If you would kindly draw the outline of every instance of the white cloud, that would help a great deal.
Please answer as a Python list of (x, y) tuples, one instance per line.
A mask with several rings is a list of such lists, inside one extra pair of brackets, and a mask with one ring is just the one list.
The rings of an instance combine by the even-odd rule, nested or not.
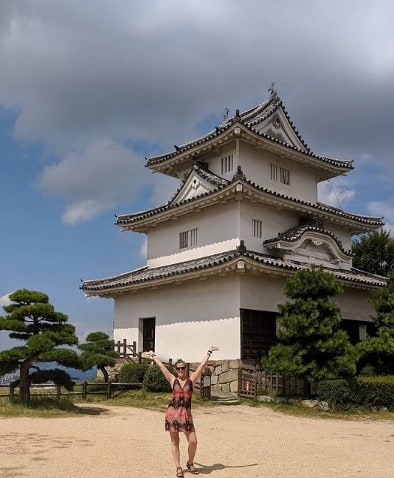
[(383, 216), (385, 224), (384, 229), (390, 232), (392, 237), (394, 237), (394, 200), (393, 198), (390, 202), (374, 201), (367, 204), (367, 208), (369, 212), (373, 215), (378, 216)]
[[(274, 79), (290, 114), (307, 143), (318, 153), (355, 158), (361, 155), (372, 158), (379, 165), (391, 165), (394, 140), (390, 127), (394, 122), (394, 66), (392, 17), (394, 4), (381, 0), (372, 3), (334, 0), (328, 3), (304, 1), (262, 2), (258, 0), (183, 1), (155, 0), (148, 2), (104, 1), (95, 9), (89, 1), (53, 2), (49, 0), (16, 0), (11, 4), (0, 1), (0, 53), (2, 60), (0, 80), (0, 106), (18, 111), (14, 132), (17, 138), (42, 144), (51, 153), (56, 153), (60, 159), (56, 164), (44, 168), (38, 182), (40, 191), (62, 199), (66, 205), (62, 220), (68, 224), (88, 220), (122, 203), (130, 203), (143, 179), (143, 165), (135, 153), (124, 146), (137, 143), (149, 155), (195, 137), (204, 118), (221, 113), (225, 107), (245, 109), (267, 98), (267, 88)], [(352, 192), (346, 188), (336, 193), (342, 201), (348, 201)], [(335, 193), (323, 190), (329, 203), (336, 203)]]
[(53, 196), (63, 196), (67, 202), (66, 210), (63, 216), (63, 222), (67, 224), (73, 224), (91, 219), (99, 214), (112, 208), (117, 204), (127, 199), (132, 200), (145, 187), (150, 183), (151, 177), (143, 167), (143, 160), (130, 149), (109, 139), (99, 139), (86, 145), (84, 149), (67, 154), (58, 162), (44, 168), (36, 184), (37, 188), (43, 193)]
[(318, 191), (319, 201), (323, 203), (327, 204), (340, 209), (345, 209), (344, 204), (353, 198), (355, 194), (355, 190), (347, 184), (346, 180), (339, 178), (338, 180), (326, 181), (323, 182), (318, 185)]
[(11, 304), (11, 300), (9, 299), (9, 295), (13, 293), (11, 291), (10, 293), (0, 297), (0, 307), (2, 307)]

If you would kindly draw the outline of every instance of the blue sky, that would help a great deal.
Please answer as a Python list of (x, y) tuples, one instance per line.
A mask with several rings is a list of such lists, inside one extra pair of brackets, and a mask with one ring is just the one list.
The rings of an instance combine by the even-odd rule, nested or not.
[[(314, 152), (342, 159), (354, 159), (355, 171), (320, 187), (320, 200), (354, 213), (384, 217), (387, 229), (394, 232), (394, 134), (394, 5), (388, 1), (324, 1), (200, 0), (151, 0), (140, 2), (99, 0), (4, 0), (0, 2), (0, 191), (1, 231), (0, 304), (5, 304), (9, 293), (22, 287), (46, 292), (56, 309), (68, 315), (82, 343), (89, 332), (100, 330), (112, 333), (113, 302), (109, 299), (86, 299), (79, 288), (81, 279), (96, 279), (125, 272), (145, 264), (143, 235), (121, 232), (114, 225), (115, 215), (147, 209), (166, 201), (179, 184), (145, 169), (145, 156), (165, 152), (219, 124), (226, 106), (232, 114), (266, 100), (272, 80), (297, 129)], [(10, 345), (6, 332), (0, 332), (0, 348)]]

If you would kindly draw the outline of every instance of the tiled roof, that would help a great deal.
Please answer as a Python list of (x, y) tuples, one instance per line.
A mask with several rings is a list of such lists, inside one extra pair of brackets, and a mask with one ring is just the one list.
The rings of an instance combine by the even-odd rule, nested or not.
[(305, 232), (311, 231), (319, 233), (330, 236), (336, 243), (341, 251), (348, 256), (352, 256), (352, 251), (350, 250), (346, 251), (343, 247), (341, 242), (332, 232), (321, 227), (308, 224), (304, 224), (306, 225), (301, 225), (291, 228), (283, 233), (279, 233), (276, 238), (269, 239), (264, 241), (263, 244), (268, 247), (270, 244), (274, 244), (281, 241), (290, 242), (295, 242), (299, 240)]
[[(203, 273), (212, 269), (219, 269), (232, 266), (235, 272), (238, 260), (243, 259), (248, 263), (259, 268), (263, 274), (266, 268), (295, 272), (309, 266), (289, 261), (285, 261), (271, 256), (247, 250), (242, 243), (237, 249), (179, 263), (153, 268), (146, 267), (123, 274), (103, 279), (82, 281), (81, 289), (89, 295), (110, 295), (119, 291), (131, 290), (137, 286), (146, 284), (147, 286), (156, 281), (172, 282), (176, 278), (190, 274)], [(349, 283), (378, 287), (386, 286), (385, 278), (354, 269), (350, 270), (330, 270), (337, 278)]]
[(229, 188), (238, 181), (240, 181), (249, 186), (257, 192), (260, 192), (270, 196), (285, 200), (305, 207), (309, 209), (313, 209), (316, 213), (321, 213), (336, 216), (355, 221), (359, 223), (378, 227), (384, 225), (382, 218), (360, 215), (349, 213), (325, 204), (319, 202), (313, 203), (306, 201), (262, 187), (251, 181), (246, 179), (240, 179), (239, 175), (235, 175), (232, 181), (227, 184), (218, 184), (214, 190), (193, 197), (177, 203), (168, 202), (165, 204), (156, 208), (132, 214), (121, 215), (117, 216), (116, 225), (123, 226), (131, 225), (145, 219), (153, 217), (169, 210), (181, 207), (194, 201), (208, 197), (216, 192)]
[[(148, 167), (158, 164), (173, 158), (197, 146), (201, 145), (222, 135), (225, 135), (228, 130), (236, 123), (241, 124), (248, 130), (255, 135), (305, 155), (322, 161), (336, 167), (344, 168), (349, 170), (353, 169), (353, 161), (345, 161), (315, 154), (309, 148), (303, 140), (294, 126), (279, 97), (275, 97), (268, 102), (251, 109), (241, 114), (237, 111), (236, 115), (229, 119), (223, 122), (213, 130), (206, 134), (196, 139), (178, 146), (176, 144), (174, 151), (148, 158), (146, 165)], [(284, 113), (298, 138), (304, 146), (305, 150), (292, 145), (266, 134), (258, 131), (254, 127), (255, 125), (273, 114), (281, 106)], [(256, 111), (261, 107), (262, 111), (256, 118)]]

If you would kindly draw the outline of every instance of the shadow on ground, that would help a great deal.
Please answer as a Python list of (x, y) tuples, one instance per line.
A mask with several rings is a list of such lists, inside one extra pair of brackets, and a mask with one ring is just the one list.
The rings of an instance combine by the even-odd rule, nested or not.
[(228, 470), (234, 468), (247, 468), (251, 467), (258, 466), (258, 463), (254, 463), (245, 465), (233, 465), (229, 466), (219, 463), (218, 463), (211, 465), (207, 465), (195, 462), (196, 468), (198, 465), (198, 470), (200, 475), (206, 475), (210, 474), (215, 471), (222, 470)]

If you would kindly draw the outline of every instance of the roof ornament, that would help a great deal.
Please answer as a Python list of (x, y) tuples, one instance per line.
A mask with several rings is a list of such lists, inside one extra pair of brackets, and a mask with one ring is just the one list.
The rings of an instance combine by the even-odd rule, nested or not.
[(273, 99), (271, 98), (276, 98), (277, 96), (277, 91), (275, 87), (274, 83), (273, 81), (269, 89), (268, 90), (269, 94), (270, 92), (270, 98)]
[(240, 243), (236, 250), (237, 253), (241, 254), (245, 254), (247, 251), (246, 247), (244, 243), (244, 240), (240, 240)]
[(237, 169), (236, 172), (233, 177), (234, 180), (239, 179), (244, 179), (246, 178), (245, 175), (242, 170), (241, 165), (237, 165)]
[(229, 117), (229, 115), (230, 109), (227, 107), (225, 107), (223, 115), (223, 121), (227, 121)]
[(240, 114), (240, 110), (238, 109), (237, 108), (235, 118), (236, 120), (240, 120), (241, 118)]

